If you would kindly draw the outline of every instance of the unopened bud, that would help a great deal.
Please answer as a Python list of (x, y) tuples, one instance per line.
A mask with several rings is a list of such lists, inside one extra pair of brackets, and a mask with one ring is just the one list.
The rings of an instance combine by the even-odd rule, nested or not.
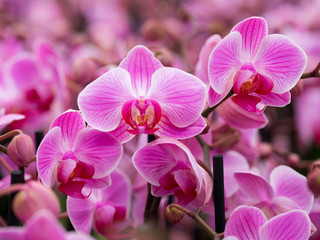
[(263, 142), (262, 142), (258, 144), (258, 150), (261, 158), (266, 158), (270, 156), (271, 155), (273, 151), (272, 147), (269, 143)]
[(19, 166), (28, 166), (34, 159), (35, 153), (35, 149), (33, 141), (31, 137), (25, 134), (20, 134), (16, 136), (15, 136), (8, 146), (8, 155), (9, 157), (13, 162)]
[(25, 184), (25, 188), (19, 192), (17, 194), (14, 199), (13, 204), (13, 210), (16, 216), (23, 222), (27, 221), (34, 213), (41, 209), (45, 209), (51, 212), (54, 216), (58, 217), (60, 210), (60, 206), (59, 201), (57, 197), (53, 191), (45, 186), (39, 182), (31, 180)]
[(230, 149), (233, 147), (240, 141), (241, 137), (241, 132), (227, 124), (224, 124), (212, 129), (212, 142), (211, 146), (216, 149), (220, 151), (225, 151)]
[(312, 164), (310, 168), (310, 171), (307, 177), (308, 185), (310, 190), (314, 193), (315, 197), (318, 197), (320, 194), (320, 160), (318, 160)]
[(84, 86), (86, 85), (95, 79), (95, 74), (97, 69), (97, 65), (96, 64), (93, 60), (89, 59), (81, 59), (83, 60), (76, 61), (74, 65), (73, 64), (72, 75), (72, 80)]
[(165, 217), (168, 222), (172, 224), (176, 224), (180, 222), (184, 216), (184, 212), (174, 206), (170, 205), (168, 205), (165, 210)]
[(290, 153), (288, 156), (288, 165), (292, 167), (298, 167), (300, 162), (300, 156), (298, 154), (294, 153)]

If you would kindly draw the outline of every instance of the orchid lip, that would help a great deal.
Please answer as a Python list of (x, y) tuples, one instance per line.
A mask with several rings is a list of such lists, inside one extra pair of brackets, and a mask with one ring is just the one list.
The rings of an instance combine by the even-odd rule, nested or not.
[(140, 133), (152, 134), (159, 129), (154, 127), (157, 125), (161, 118), (161, 108), (158, 102), (150, 99), (146, 99), (143, 97), (138, 97), (140, 98), (130, 100), (125, 103), (122, 108), (122, 114), (123, 118), (127, 124), (131, 126), (132, 129), (126, 130), (133, 134), (142, 134)]

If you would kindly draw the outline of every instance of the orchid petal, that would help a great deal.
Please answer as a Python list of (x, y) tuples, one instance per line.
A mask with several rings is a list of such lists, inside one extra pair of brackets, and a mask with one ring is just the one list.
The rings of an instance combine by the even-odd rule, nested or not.
[(225, 121), (227, 123), (231, 126), (242, 129), (262, 128), (266, 125), (268, 121), (264, 113), (262, 112), (249, 112), (242, 108), (237, 104), (230, 99), (228, 99), (225, 101), (216, 109), (219, 114)]
[(59, 223), (57, 220), (49, 211), (45, 210), (40, 210), (35, 213), (35, 215), (28, 221), (27, 222), (25, 228), (25, 239), (28, 240), (41, 240), (45, 239), (52, 240), (65, 240), (65, 232), (63, 228)]
[(195, 75), (201, 79), (206, 85), (210, 84), (208, 77), (208, 63), (210, 54), (215, 47), (221, 40), (221, 36), (217, 34), (214, 34), (208, 38), (201, 49), (199, 56), (199, 59), (195, 67)]
[(238, 239), (245, 240), (255, 240), (259, 239), (259, 229), (267, 220), (262, 211), (255, 207), (244, 206), (240, 206), (234, 210), (230, 216), (229, 221), (227, 222), (224, 234), (226, 237), (231, 236), (237, 237)]
[(61, 184), (58, 186), (58, 190), (67, 195), (71, 197), (76, 198), (82, 199), (86, 198), (91, 194), (91, 190), (87, 192), (83, 193), (83, 189), (86, 183), (81, 180), (82, 181), (77, 181), (69, 180), (68, 182)]
[(102, 199), (102, 201), (107, 202), (115, 206), (125, 206), (128, 212), (130, 206), (131, 200), (131, 196), (132, 188), (131, 183), (129, 179), (126, 174), (118, 170), (114, 170), (110, 175), (112, 183), (110, 187), (101, 191)]
[(66, 159), (59, 162), (57, 170), (57, 175), (58, 181), (64, 184), (68, 181), (71, 174), (75, 168), (76, 167), (76, 163), (75, 161), (70, 159)]
[(79, 94), (78, 103), (79, 108), (84, 118), (90, 126), (102, 131), (109, 131), (113, 130), (119, 125), (122, 118), (121, 112), (122, 106), (128, 100), (135, 98), (135, 95), (131, 86), (130, 74), (125, 70), (121, 68), (116, 68), (107, 72), (85, 87), (83, 91)]
[(267, 23), (265, 19), (260, 17), (252, 17), (244, 20), (238, 23), (231, 31), (232, 32), (236, 31), (240, 33), (242, 38), (242, 49), (244, 57), (244, 58), (248, 63), (254, 57), (261, 43), (262, 39), (266, 37), (268, 33), (267, 24)]
[(67, 196), (67, 210), (69, 218), (73, 226), (76, 230), (81, 232), (90, 233), (93, 224), (93, 220), (94, 212), (96, 206), (94, 202), (89, 198), (85, 199), (78, 199)]
[(236, 94), (240, 94), (242, 89), (241, 89), (244, 82), (246, 82), (251, 76), (252, 78), (253, 72), (250, 70), (241, 70), (237, 71), (234, 77), (233, 90)]
[(189, 126), (198, 119), (204, 107), (206, 98), (206, 86), (197, 78), (178, 69), (163, 67), (158, 70), (153, 74), (151, 86), (147, 97), (154, 100), (160, 104), (162, 112), (170, 121), (174, 125), (181, 128)]
[(5, 228), (0, 228), (0, 239), (3, 240), (25, 240), (24, 231), (22, 228), (18, 227), (9, 227)]
[(101, 178), (96, 179), (96, 178), (85, 179), (81, 179), (81, 181), (85, 182), (85, 184), (84, 188), (91, 188), (89, 189), (95, 188), (100, 189), (104, 189), (110, 186), (111, 184), (111, 180), (109, 174), (108, 176)]
[(22, 92), (26, 92), (35, 86), (35, 81), (40, 80), (40, 74), (39, 69), (35, 60), (32, 55), (26, 53), (22, 53), (17, 55), (10, 59), (8, 67), (9, 72), (10, 76), (14, 82), (14, 85)]
[[(264, 105), (279, 107), (283, 107), (290, 103), (291, 101), (291, 96), (290, 92), (286, 92), (282, 94), (279, 94), (271, 92), (266, 95), (259, 95), (259, 96), (261, 99), (261, 103), (266, 104)], [(254, 96), (254, 93), (253, 94)]]
[(58, 161), (61, 160), (63, 156), (63, 152), (61, 144), (62, 133), (60, 127), (56, 127), (52, 129), (47, 133), (43, 139), (38, 149), (37, 154), (37, 169), (39, 176), (41, 180), (47, 187), (51, 187), (54, 182), (56, 177), (54, 174)]
[(124, 69), (128, 71), (130, 75), (132, 87), (137, 96), (145, 96), (151, 84), (151, 78), (155, 71), (162, 67), (162, 65), (159, 60), (156, 59), (154, 55), (150, 50), (143, 46), (137, 46), (131, 49), (126, 58), (123, 59), (119, 66), (119, 67)]
[(19, 120), (21, 120), (25, 118), (25, 116), (21, 114), (6, 114), (3, 116), (0, 115), (0, 130), (8, 125), (14, 121)]
[(125, 143), (129, 141), (136, 136), (128, 131), (128, 130), (133, 129), (123, 120), (125, 119), (121, 119), (119, 126), (115, 129), (109, 132), (108, 133), (115, 137), (117, 139), (122, 143)]
[(257, 105), (261, 100), (261, 98), (256, 96), (248, 95), (244, 95), (240, 94), (242, 95), (235, 95), (231, 97), (232, 101), (233, 101), (237, 104), (242, 108), (249, 112), (253, 112), (253, 113), (257, 111)]
[(230, 90), (231, 89), (226, 89), (223, 93), (219, 94), (215, 92), (211, 86), (209, 87), (208, 98), (208, 103), (210, 107), (212, 107), (216, 105), (224, 99), (228, 94)]
[(311, 222), (308, 216), (305, 211), (299, 210), (294, 210), (287, 213), (282, 214), (278, 215), (270, 220), (266, 223), (260, 228), (259, 235), (261, 240), (308, 240), (310, 235), (311, 229)]
[(314, 198), (312, 193), (309, 189), (307, 183), (306, 177), (300, 174), (289, 167), (285, 166), (277, 166), (272, 172), (270, 176), (270, 182), (273, 187), (275, 191), (275, 195), (278, 196), (286, 197), (292, 200), (298, 204), (300, 208), (304, 210), (309, 213), (313, 205)]
[(197, 189), (199, 189), (203, 180), (203, 177), (198, 164), (194, 158), (190, 151), (184, 144), (174, 138), (159, 138), (138, 150), (133, 156), (133, 163), (136, 168), (141, 175), (149, 182), (154, 185), (160, 186), (159, 181), (161, 176), (165, 175), (174, 167), (179, 165), (180, 166), (190, 167), (194, 172), (196, 176), (197, 182)]
[(132, 160), (134, 165), (140, 174), (144, 177), (146, 181), (150, 182), (153, 185), (160, 186), (159, 181), (161, 177), (169, 172), (178, 162), (177, 154), (180, 158), (179, 161), (186, 161), (187, 156), (182, 149), (175, 145), (170, 143), (166, 144), (160, 144), (158, 139), (140, 149), (133, 155)]
[(307, 60), (306, 55), (302, 49), (291, 40), (283, 35), (274, 34), (268, 36), (262, 40), (260, 47), (253, 61), (253, 64), (258, 73), (272, 80), (274, 84), (272, 92), (279, 94), (287, 92), (295, 86), (299, 80), (306, 66)]
[(122, 154), (122, 146), (119, 141), (109, 134), (104, 132), (101, 132), (95, 129), (86, 128), (81, 130), (76, 137), (74, 146), (73, 151), (80, 161), (93, 165), (95, 170), (93, 177), (96, 178), (101, 178), (106, 176), (112, 172), (120, 161)]
[(300, 209), (300, 208), (297, 203), (296, 203), (292, 200), (286, 197), (274, 197), (276, 198), (272, 199), (272, 203), (268, 206), (270, 206), (270, 210), (269, 211), (264, 209), (264, 212), (268, 219), (280, 214), (293, 210)]
[(66, 151), (70, 151), (72, 146), (73, 146), (75, 138), (77, 134), (81, 129), (85, 128), (85, 123), (79, 111), (73, 110), (68, 110), (55, 119), (51, 125), (50, 128), (51, 129), (55, 127), (59, 127), (61, 128), (62, 136), (62, 144), (64, 148)]
[(209, 77), (210, 83), (214, 91), (221, 95), (224, 91), (231, 90), (233, 80), (233, 76), (240, 68), (242, 64), (241, 55), (241, 35), (237, 32), (233, 32), (228, 35), (223, 39), (219, 42), (212, 52), (209, 58)]
[(250, 172), (238, 172), (234, 174), (235, 179), (236, 179), (240, 189), (252, 202), (252, 204), (258, 203), (264, 201), (269, 201), (273, 198), (274, 194), (272, 187), (267, 180), (260, 176)]
[(155, 134), (161, 137), (171, 137), (179, 139), (184, 139), (192, 137), (197, 135), (201, 133), (207, 125), (203, 117), (200, 116), (195, 122), (187, 127), (183, 128), (180, 128), (173, 125), (169, 120), (169, 119), (164, 116), (163, 115), (160, 121), (157, 126), (159, 128)]
[(223, 154), (224, 158), (224, 175), (225, 191), (226, 197), (230, 197), (237, 191), (238, 187), (237, 181), (236, 180), (234, 176), (234, 173), (240, 171), (245, 171), (249, 170), (249, 165), (247, 161), (242, 155), (235, 151), (227, 151), (227, 152)]

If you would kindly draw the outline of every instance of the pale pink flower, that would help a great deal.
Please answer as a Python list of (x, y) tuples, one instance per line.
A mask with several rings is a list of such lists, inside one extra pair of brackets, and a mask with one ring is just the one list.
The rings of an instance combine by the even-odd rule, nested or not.
[(178, 69), (165, 67), (156, 59), (151, 51), (142, 46), (137, 46), (129, 52), (127, 57), (123, 59), (118, 68), (113, 69), (104, 74), (86, 87), (79, 95), (78, 100), (79, 108), (88, 124), (93, 127), (100, 130), (109, 132), (123, 142), (130, 140), (137, 134), (146, 133), (150, 134), (154, 133), (159, 136), (166, 136), (178, 138), (187, 138), (198, 134), (205, 128), (205, 123), (203, 119), (200, 115), (205, 105), (206, 91), (205, 85), (197, 78)]
[(247, 204), (253, 205), (262, 209), (267, 217), (269, 218), (282, 213), (295, 209), (301, 209), (309, 213), (313, 205), (314, 197), (308, 187), (306, 177), (300, 174), (289, 167), (281, 165), (277, 167), (271, 172), (269, 181), (255, 173), (251, 172), (238, 172), (234, 174), (234, 176), (238, 184), (243, 201)]
[(281, 214), (269, 220), (266, 217), (262, 211), (256, 207), (240, 206), (232, 213), (226, 225), (224, 234), (225, 236), (225, 240), (286, 240), (308, 240), (311, 233), (311, 222), (306, 212), (301, 210), (293, 210), (289, 212)]
[(24, 227), (9, 227), (0, 229), (0, 239), (5, 240), (30, 240), (28, 239), (37, 240), (42, 240), (44, 239), (49, 240), (94, 240), (92, 237), (83, 233), (70, 232), (66, 232), (63, 227), (59, 224), (58, 220), (48, 211), (43, 209), (35, 213), (26, 223)]
[(152, 185), (151, 190), (152, 194), (156, 196), (164, 196), (174, 194), (178, 200), (178, 204), (186, 205), (194, 201), (193, 205), (198, 205), (195, 207), (203, 206), (207, 204), (211, 196), (212, 190), (212, 181), (208, 173), (202, 168), (198, 164), (196, 160), (188, 148), (178, 140), (171, 138), (159, 138), (138, 150), (133, 157), (133, 163), (140, 174)]
[(283, 35), (277, 34), (268, 35), (267, 23), (263, 18), (257, 17), (252, 17), (242, 21), (235, 26), (227, 36), (218, 43), (211, 54), (209, 61), (209, 77), (211, 86), (214, 91), (218, 95), (215, 99), (215, 105), (220, 101), (233, 89), (235, 95), (232, 96), (232, 100), (245, 109), (252, 112), (261, 111), (267, 106), (285, 106), (291, 101), (290, 91), (297, 83), (306, 66), (306, 55), (302, 49), (291, 40)]
[(25, 117), (24, 115), (20, 114), (5, 114), (5, 110), (4, 108), (0, 108), (0, 131), (8, 125), (14, 121), (24, 119)]
[(67, 196), (67, 209), (68, 215), (73, 226), (78, 232), (83, 232), (89, 234), (92, 228), (104, 236), (110, 238), (119, 238), (121, 235), (120, 231), (128, 227), (130, 223), (129, 219), (132, 189), (130, 181), (126, 175), (120, 171), (114, 171), (110, 174), (112, 185), (105, 189), (94, 189), (91, 195), (86, 199), (78, 199)]
[(122, 155), (122, 147), (119, 141), (109, 134), (89, 127), (85, 127), (85, 123), (79, 111), (70, 110), (57, 117), (51, 125), (49, 132), (44, 138), (39, 147), (37, 154), (37, 168), (41, 181), (50, 188), (57, 179), (60, 184), (57, 189), (72, 197), (81, 198), (87, 197), (90, 195), (92, 188), (106, 188), (110, 183), (110, 179), (109, 175), (116, 167)]

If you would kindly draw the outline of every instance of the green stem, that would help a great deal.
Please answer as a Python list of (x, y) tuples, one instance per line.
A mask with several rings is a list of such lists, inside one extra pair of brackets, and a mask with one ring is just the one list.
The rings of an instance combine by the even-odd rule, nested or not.
[(201, 218), (198, 215), (191, 211), (177, 204), (173, 203), (169, 205), (169, 206), (177, 209), (185, 213), (196, 221), (214, 240), (219, 240), (221, 239), (217, 233)]

